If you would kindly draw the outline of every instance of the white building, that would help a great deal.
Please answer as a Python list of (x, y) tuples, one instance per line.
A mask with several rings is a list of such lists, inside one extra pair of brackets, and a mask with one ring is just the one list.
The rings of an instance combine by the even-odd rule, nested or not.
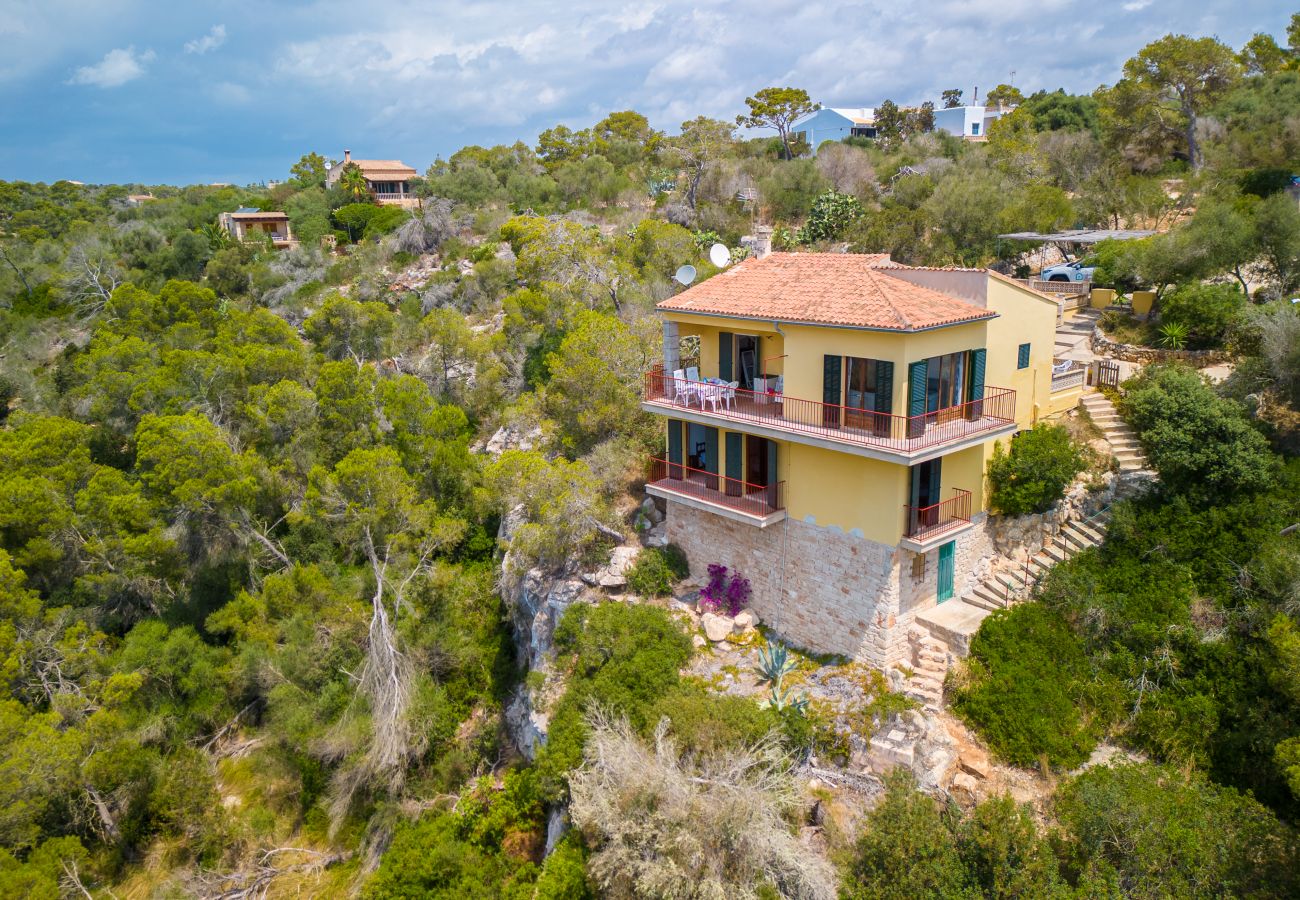
[(981, 140), (986, 136), (990, 124), (1013, 110), (1013, 107), (960, 106), (951, 108), (939, 109), (934, 110), (935, 130), (940, 130), (959, 137)]
[(834, 108), (824, 107), (794, 124), (791, 128), (792, 133), (801, 137), (808, 142), (814, 154), (820, 144), (828, 140), (839, 141), (851, 136), (857, 136), (874, 138), (876, 134), (874, 123), (874, 108), (869, 107), (853, 108)]

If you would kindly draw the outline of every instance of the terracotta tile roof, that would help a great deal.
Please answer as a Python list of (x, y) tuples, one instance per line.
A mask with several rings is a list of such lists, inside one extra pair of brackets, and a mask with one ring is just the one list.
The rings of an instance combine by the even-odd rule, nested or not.
[(417, 174), (416, 170), (398, 160), (370, 160), (352, 159), (351, 163), (359, 167), (368, 178), (374, 178), (384, 176), (403, 179), (413, 177)]
[(278, 211), (248, 211), (246, 212), (237, 212), (229, 213), (230, 218), (236, 220), (288, 220), (288, 214)]
[(911, 283), (888, 273), (890, 268), (907, 268), (891, 261), (887, 254), (773, 253), (762, 259), (750, 258), (660, 304), (657, 309), (668, 312), (699, 313), (757, 319), (901, 331), (920, 330), (995, 317), (995, 312), (927, 287)]

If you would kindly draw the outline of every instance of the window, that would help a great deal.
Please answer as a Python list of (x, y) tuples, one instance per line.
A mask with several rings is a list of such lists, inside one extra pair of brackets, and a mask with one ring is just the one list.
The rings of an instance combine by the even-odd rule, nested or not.
[(912, 558), (911, 575), (913, 581), (923, 581), (925, 577), (927, 557), (926, 553), (915, 553)]
[(966, 401), (966, 372), (967, 352), (961, 352), (927, 359), (927, 389), (926, 412), (933, 412), (958, 406)]
[(1030, 353), (1031, 343), (1024, 343), (1019, 345), (1017, 367), (1019, 369), (1025, 369), (1029, 367), (1030, 361)]
[(980, 133), (980, 123), (972, 123), (972, 135), (977, 137)]
[(878, 381), (877, 376), (877, 360), (871, 359), (848, 357), (846, 369), (846, 385), (844, 405), (852, 409), (877, 410)]

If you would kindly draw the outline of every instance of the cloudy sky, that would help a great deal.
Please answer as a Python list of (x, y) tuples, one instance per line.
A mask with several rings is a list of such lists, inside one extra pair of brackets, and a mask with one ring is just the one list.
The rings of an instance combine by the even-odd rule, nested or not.
[(870, 106), (887, 97), (903, 103), (936, 98), (943, 88), (986, 89), (1009, 79), (1027, 93), (1040, 88), (1085, 92), (1116, 79), (1122, 62), (1147, 42), (1171, 31), (1217, 37), (1237, 47), (1258, 30), (1282, 36), (1295, 0), (896, 0), (870, 2), (661, 0), (625, 5), (591, 0), (434, 2), (306, 0), (169, 0), (0, 0), (0, 179), (162, 183), (247, 182), (283, 178), (289, 165), (309, 149), (337, 158), (347, 146), (359, 157), (400, 158), (420, 169), (466, 144), (527, 140), (559, 121), (580, 128), (614, 110), (634, 108), (668, 131), (695, 114), (733, 118), (751, 91), (772, 83), (802, 86), (825, 105)]

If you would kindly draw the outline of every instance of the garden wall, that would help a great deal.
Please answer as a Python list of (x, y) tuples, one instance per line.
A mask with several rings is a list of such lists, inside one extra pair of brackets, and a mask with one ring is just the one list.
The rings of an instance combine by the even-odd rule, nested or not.
[(1100, 328), (1095, 327), (1092, 335), (1091, 344), (1092, 351), (1100, 356), (1143, 364), (1178, 361), (1187, 363), (1197, 368), (1213, 365), (1231, 360), (1233, 355), (1224, 350), (1187, 350), (1179, 351), (1117, 343), (1107, 338)]

